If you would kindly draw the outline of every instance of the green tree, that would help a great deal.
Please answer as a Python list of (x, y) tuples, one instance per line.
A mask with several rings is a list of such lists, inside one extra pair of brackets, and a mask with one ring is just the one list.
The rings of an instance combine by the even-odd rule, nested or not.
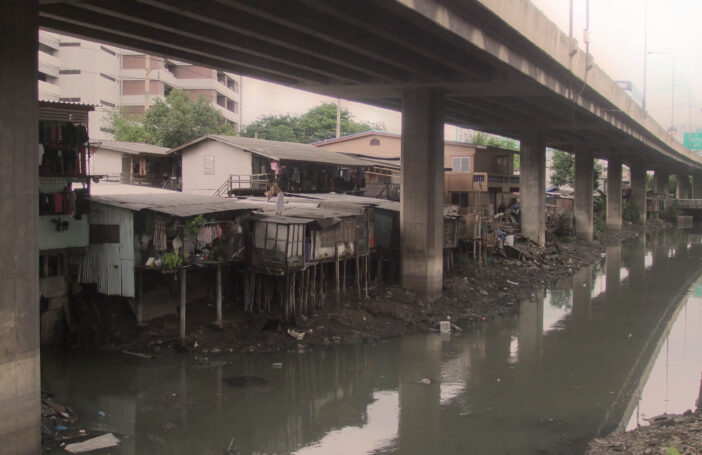
[[(555, 150), (552, 157), (551, 178), (551, 183), (558, 187), (566, 185), (574, 187), (575, 183), (575, 158), (573, 154), (561, 151)], [(593, 169), (593, 187), (595, 190), (598, 186), (598, 181), (602, 173), (602, 167), (599, 162), (595, 162)]]
[[(334, 138), (336, 134), (337, 105), (333, 103), (324, 103), (299, 116), (277, 115), (263, 116), (245, 127), (241, 134), (248, 137), (281, 141), (308, 143)], [(342, 136), (368, 131), (375, 128), (382, 129), (383, 125), (378, 125), (354, 121), (348, 109), (342, 108), (340, 112), (340, 131)]]
[(116, 140), (125, 141), (141, 142), (173, 148), (193, 140), (206, 134), (225, 134), (232, 135), (237, 134), (232, 126), (227, 122), (223, 115), (202, 96), (196, 101), (191, 98), (188, 93), (178, 89), (173, 89), (165, 100), (159, 99), (140, 116), (131, 115), (121, 112), (112, 116), (111, 122)]

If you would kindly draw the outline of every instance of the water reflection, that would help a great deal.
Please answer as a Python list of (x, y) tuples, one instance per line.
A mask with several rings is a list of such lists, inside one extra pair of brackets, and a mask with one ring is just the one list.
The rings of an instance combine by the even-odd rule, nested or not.
[[(436, 335), (406, 337), (375, 345), (362, 345), (306, 353), (220, 357), (206, 366), (184, 357), (140, 361), (119, 355), (71, 356), (43, 355), (43, 386), (86, 416), (86, 425), (100, 425), (122, 434), (121, 454), (221, 454), (230, 443), (242, 454), (284, 453), (415, 454), (489, 453), (494, 454), (581, 453), (589, 439), (664, 411), (679, 412), (693, 406), (702, 368), (702, 292), (701, 266), (702, 242), (677, 231), (643, 236), (620, 247), (609, 247), (606, 259), (520, 304), (519, 315), (502, 318), (449, 338)], [(692, 289), (681, 302), (680, 290)], [(108, 414), (104, 419), (97, 418), (99, 410)], [(279, 361), (283, 368), (272, 368)]]

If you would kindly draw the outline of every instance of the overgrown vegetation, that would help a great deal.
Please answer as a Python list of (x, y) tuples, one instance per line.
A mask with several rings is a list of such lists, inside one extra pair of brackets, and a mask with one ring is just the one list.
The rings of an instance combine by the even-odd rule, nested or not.
[[(567, 185), (574, 189), (575, 183), (575, 158), (574, 154), (556, 150), (553, 153), (552, 160), (551, 183), (558, 187)], [(595, 161), (593, 169), (593, 187), (595, 190), (598, 186), (598, 181), (602, 173), (602, 166), (599, 161)]]
[[(279, 141), (306, 143), (311, 143), (336, 137), (336, 127), (337, 105), (333, 103), (324, 103), (299, 116), (283, 115), (271, 115), (261, 117), (244, 128), (241, 133), (242, 136)], [(340, 114), (340, 134), (343, 136), (360, 133), (374, 129), (384, 129), (383, 124), (375, 124), (354, 121), (351, 115), (347, 109), (341, 107)]]
[(223, 115), (202, 96), (197, 100), (193, 100), (187, 92), (174, 88), (164, 100), (157, 98), (154, 104), (145, 111), (143, 115), (131, 114), (124, 110), (112, 114), (110, 119), (111, 127), (114, 131), (115, 140), (121, 141), (140, 142), (172, 148), (182, 145), (206, 134), (214, 134), (235, 135), (236, 131), (226, 120)]
[(622, 213), (622, 217), (623, 221), (634, 223), (639, 221), (640, 213), (640, 207), (634, 203), (628, 202), (623, 205)]

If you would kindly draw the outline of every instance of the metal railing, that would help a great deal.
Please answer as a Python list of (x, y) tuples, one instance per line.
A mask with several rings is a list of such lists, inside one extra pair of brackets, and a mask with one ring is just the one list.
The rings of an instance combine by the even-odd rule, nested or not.
[(502, 175), (488, 174), (488, 183), (518, 185), (520, 181), (519, 176)]
[(270, 174), (245, 174), (239, 175), (231, 174), (213, 194), (214, 197), (227, 197), (242, 190), (246, 190), (251, 192), (266, 191), (267, 189), (268, 182), (273, 181), (274, 177)]
[(401, 190), (400, 184), (396, 183), (386, 183), (376, 197), (376, 198), (381, 199), (385, 199), (393, 201), (400, 201), (400, 188)]

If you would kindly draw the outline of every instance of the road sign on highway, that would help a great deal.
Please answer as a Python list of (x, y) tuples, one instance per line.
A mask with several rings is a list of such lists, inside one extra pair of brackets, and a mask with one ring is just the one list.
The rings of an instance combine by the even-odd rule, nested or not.
[(691, 150), (702, 150), (702, 132), (697, 132), (693, 133), (684, 133), (684, 145)]

